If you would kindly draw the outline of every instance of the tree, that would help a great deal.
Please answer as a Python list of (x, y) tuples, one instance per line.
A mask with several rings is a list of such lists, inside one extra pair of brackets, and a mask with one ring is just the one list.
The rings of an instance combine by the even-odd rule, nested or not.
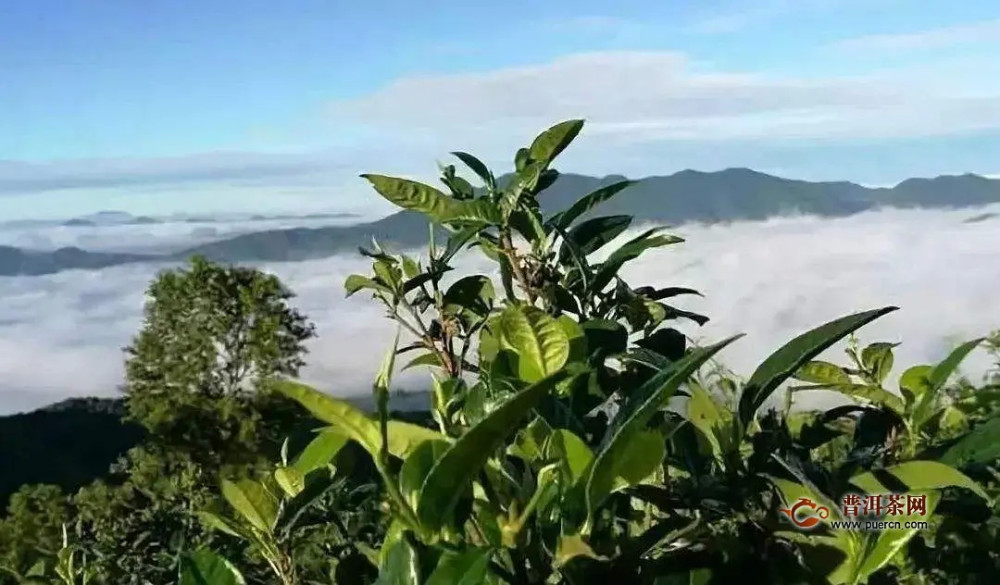
[(208, 453), (202, 447), (224, 451), (265, 434), (267, 441), (277, 438), (259, 428), (261, 408), (276, 406), (267, 385), (280, 376), (295, 375), (304, 363), (305, 342), (315, 335), (314, 326), (287, 302), (294, 296), (277, 277), (252, 268), (215, 264), (202, 257), (193, 257), (186, 268), (164, 271), (150, 284), (143, 328), (127, 349), (125, 390), (129, 416), (168, 443), (194, 447), (194, 452)]
[[(40, 555), (53, 555), (60, 547), (62, 525), (70, 519), (70, 511), (66, 497), (58, 486), (50, 485), (25, 485), (12, 495), (9, 502), (6, 515), (0, 523), (0, 569), (15, 571), (25, 569), (37, 560)], [(4, 572), (0, 570), (0, 584)]]
[(161, 272), (149, 286), (143, 327), (126, 351), (125, 386), (127, 417), (149, 430), (145, 442), (131, 450), (112, 468), (108, 483), (99, 482), (80, 491), (76, 498), (77, 512), (95, 563), (106, 581), (131, 584), (165, 582), (176, 574), (178, 553), (213, 541), (190, 512), (214, 504), (220, 479), (243, 477), (275, 457), (283, 440), (289, 433), (290, 403), (269, 389), (276, 377), (295, 374), (304, 363), (305, 342), (315, 335), (313, 325), (288, 302), (294, 295), (273, 275), (251, 268), (217, 264), (195, 256), (187, 266)]

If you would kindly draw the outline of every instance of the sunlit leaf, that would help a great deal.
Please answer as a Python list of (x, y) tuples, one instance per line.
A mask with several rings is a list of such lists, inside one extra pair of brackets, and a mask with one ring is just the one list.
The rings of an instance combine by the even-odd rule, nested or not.
[(616, 459), (614, 472), (615, 478), (615, 490), (625, 488), (639, 484), (648, 478), (658, 469), (666, 453), (665, 437), (661, 433), (654, 431), (638, 431), (631, 435), (627, 443), (621, 450), (621, 455)]
[(851, 384), (850, 376), (841, 367), (831, 363), (823, 361), (814, 360), (806, 363), (795, 373), (794, 378), (802, 381), (817, 384), (826, 384), (830, 385), (839, 384)]
[(520, 378), (528, 382), (535, 382), (556, 371), (564, 365), (569, 356), (570, 349), (569, 340), (566, 332), (555, 319), (540, 309), (532, 306), (509, 306), (501, 315), (499, 322), (502, 346), (518, 354), (518, 371)]
[(221, 486), (222, 495), (240, 516), (255, 528), (263, 532), (270, 532), (273, 528), (277, 519), (279, 507), (277, 499), (260, 484), (251, 480), (246, 479), (235, 482), (223, 479)]
[(235, 566), (222, 556), (205, 547), (193, 553), (182, 555), (180, 561), (180, 578), (179, 585), (245, 585), (245, 580), (243, 576)]
[(305, 487), (305, 478), (304, 474), (294, 467), (280, 467), (273, 472), (274, 480), (282, 490), (290, 497), (296, 497)]
[(314, 437), (293, 462), (292, 466), (304, 476), (316, 469), (327, 466), (347, 443), (348, 439), (342, 434), (334, 430), (323, 430)]
[(369, 289), (382, 292), (391, 295), (392, 291), (390, 288), (370, 278), (356, 274), (351, 274), (345, 281), (344, 287), (348, 297), (361, 290), (365, 289)]
[(557, 459), (561, 462), (563, 471), (571, 485), (579, 481), (584, 475), (594, 458), (593, 452), (582, 439), (567, 429), (556, 429), (549, 435), (546, 447), (548, 457)]
[(403, 534), (391, 539), (387, 537), (382, 552), (384, 557), (380, 567), (379, 577), (375, 585), (421, 585), (420, 564), (417, 551)]
[(369, 181), (380, 195), (389, 201), (405, 209), (423, 213), (438, 223), (457, 222), (465, 222), (485, 225), (499, 223), (499, 210), (488, 200), (457, 200), (428, 185), (407, 179), (374, 174), (364, 174), (360, 176)]
[[(948, 487), (961, 487), (970, 490), (988, 501), (989, 497), (982, 487), (966, 475), (949, 465), (936, 461), (908, 461), (888, 468), (881, 472), (889, 474), (913, 491), (920, 491), (934, 489), (942, 489)], [(850, 478), (851, 483), (869, 493), (886, 493), (890, 491), (878, 479), (876, 473), (866, 472)]]
[[(281, 393), (298, 402), (316, 418), (331, 425), (331, 429), (358, 443), (372, 455), (377, 456), (381, 442), (378, 422), (374, 420), (345, 400), (327, 395), (301, 383), (289, 381), (281, 381), (276, 384), (276, 389)], [(388, 421), (389, 452), (396, 457), (404, 458), (422, 441), (442, 437), (437, 431), (402, 421)]]

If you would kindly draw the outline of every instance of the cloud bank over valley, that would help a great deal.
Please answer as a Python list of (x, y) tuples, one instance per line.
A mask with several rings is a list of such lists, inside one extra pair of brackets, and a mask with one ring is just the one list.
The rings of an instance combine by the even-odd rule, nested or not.
[[(689, 286), (701, 290), (705, 298), (687, 297), (677, 305), (709, 315), (712, 321), (702, 328), (685, 325), (681, 328), (698, 339), (711, 340), (742, 331), (749, 335), (722, 353), (722, 361), (747, 376), (758, 361), (786, 340), (811, 327), (847, 313), (893, 304), (903, 309), (863, 329), (862, 341), (899, 341), (897, 368), (940, 358), (956, 342), (982, 335), (1000, 326), (1000, 306), (995, 302), (1000, 278), (995, 261), (1000, 247), (1000, 218), (991, 215), (974, 222), (966, 221), (977, 215), (1000, 211), (1000, 205), (991, 208), (956, 210), (882, 210), (837, 219), (800, 217), (711, 225), (685, 224), (673, 230), (688, 242), (650, 253), (626, 269), (625, 276), (634, 285)], [(128, 264), (95, 271), (72, 270), (44, 276), (0, 277), (0, 414), (34, 408), (72, 396), (114, 396), (122, 378), (122, 349), (139, 329), (145, 288), (162, 264)], [(304, 379), (335, 395), (365, 394), (393, 330), (377, 304), (361, 295), (345, 299), (342, 284), (349, 273), (369, 271), (369, 262), (354, 253), (317, 260), (263, 265), (283, 279), (298, 295), (295, 304), (317, 324), (319, 337), (311, 343)], [(402, 388), (420, 389), (428, 378), (418, 369), (396, 378)], [(989, 363), (982, 354), (973, 354), (965, 371), (980, 374)], [(459, 268), (484, 268), (488, 264), (470, 252)], [(110, 241), (121, 235), (102, 235), (97, 227), (93, 236)], [(839, 351), (831, 351), (830, 358), (840, 362)]]

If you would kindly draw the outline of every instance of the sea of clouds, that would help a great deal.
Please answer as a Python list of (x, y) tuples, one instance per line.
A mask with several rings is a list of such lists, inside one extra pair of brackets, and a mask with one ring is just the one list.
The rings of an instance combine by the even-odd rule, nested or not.
[(311, 228), (355, 223), (364, 218), (346, 216), (342, 217), (284, 218), (232, 221), (198, 221), (166, 220), (153, 224), (79, 225), (63, 225), (57, 222), (46, 225), (25, 225), (17, 223), (0, 224), (0, 245), (47, 251), (72, 246), (95, 252), (119, 252), (161, 254), (175, 252), (200, 244), (229, 238), (251, 232), (299, 227)]
[[(1000, 327), (1000, 217), (967, 224), (966, 219), (985, 211), (1000, 211), (999, 207), (979, 210), (886, 210), (838, 219), (803, 217), (714, 225), (681, 225), (672, 230), (688, 242), (648, 253), (622, 273), (633, 286), (647, 284), (696, 287), (705, 297), (678, 297), (678, 306), (707, 314), (712, 320), (702, 328), (686, 325), (684, 331), (704, 342), (737, 333), (748, 334), (721, 354), (721, 361), (744, 376), (773, 349), (802, 331), (848, 313), (890, 305), (902, 308), (861, 330), (861, 340), (903, 342), (897, 350), (896, 372), (910, 365), (942, 358), (957, 342), (980, 336)], [(134, 264), (97, 271), (70, 271), (47, 276), (0, 278), (0, 414), (31, 409), (72, 396), (116, 396), (122, 377), (122, 350), (141, 326), (145, 287), (163, 265)], [(368, 261), (352, 254), (305, 262), (269, 264), (264, 267), (280, 276), (297, 294), (296, 305), (316, 323), (319, 337), (311, 343), (304, 379), (335, 395), (365, 394), (394, 330), (378, 304), (361, 294), (346, 299), (341, 285), (349, 273), (369, 271)], [(989, 367), (989, 358), (979, 351), (968, 360), (962, 372), (978, 377)], [(411, 370), (396, 379), (402, 387), (421, 388), (427, 373)], [(472, 252), (459, 268), (482, 268), (488, 265)], [(826, 355), (835, 361), (841, 361), (840, 345)]]

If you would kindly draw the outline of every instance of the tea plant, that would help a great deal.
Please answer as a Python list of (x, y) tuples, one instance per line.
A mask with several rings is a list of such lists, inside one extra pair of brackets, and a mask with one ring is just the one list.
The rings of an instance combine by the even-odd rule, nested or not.
[[(681, 238), (654, 227), (625, 240), (632, 217), (596, 215), (599, 205), (629, 187), (630, 180), (606, 186), (555, 212), (546, 209), (544, 192), (559, 176), (550, 165), (581, 131), (584, 122), (572, 120), (552, 126), (515, 154), (513, 175), (500, 178), (470, 153), (452, 153), (483, 182), (476, 188), (448, 165), (441, 170), (446, 191), (414, 181), (374, 174), (363, 175), (381, 196), (408, 211), (425, 214), (431, 226), (426, 257), (398, 254), (377, 242), (361, 252), (372, 260), (372, 274), (347, 277), (347, 295), (367, 292), (399, 327), (374, 383), (375, 416), (295, 381), (279, 382), (277, 389), (327, 425), (316, 441), (353, 441), (372, 456), (389, 520), (380, 548), (368, 555), (378, 567), (379, 583), (434, 585), (446, 583), (722, 583), (752, 575), (768, 583), (864, 583), (891, 566), (906, 567), (903, 550), (914, 534), (799, 534), (782, 524), (776, 509), (804, 495), (830, 504), (848, 488), (874, 491), (902, 488), (927, 494), (931, 512), (948, 498), (947, 488), (961, 488), (981, 498), (989, 494), (955, 466), (993, 458), (995, 420), (975, 426), (940, 456), (924, 452), (949, 417), (936, 397), (970, 344), (935, 368), (910, 369), (904, 376), (902, 399), (880, 387), (892, 365), (891, 347), (882, 344), (852, 353), (852, 370), (815, 360), (823, 351), (896, 307), (871, 310), (839, 318), (796, 337), (766, 358), (745, 382), (701, 374), (700, 370), (739, 335), (705, 346), (692, 345), (675, 324), (681, 320), (702, 324), (707, 318), (670, 305), (674, 297), (698, 293), (690, 288), (634, 286), (621, 271), (649, 250), (681, 243)], [(225, 484), (224, 493), (240, 518), (209, 517), (208, 523), (249, 540), (283, 584), (297, 582), (276, 527), (310, 474), (286, 463), (262, 483)], [(416, 354), (405, 367), (425, 367), (431, 372), (433, 428), (389, 419), (388, 398), (398, 356)], [(765, 407), (792, 376), (858, 399), (859, 405), (813, 414), (798, 428), (792, 415)], [(833, 422), (859, 411), (890, 419), (878, 448), (856, 447), (844, 460), (820, 449), (851, 429)], [(461, 254), (481, 253), (496, 266), (492, 274), (451, 275)], [(223, 561), (202, 550), (185, 565), (194, 577), (200, 564), (217, 571)], [(856, 438), (872, 425), (854, 423)]]

